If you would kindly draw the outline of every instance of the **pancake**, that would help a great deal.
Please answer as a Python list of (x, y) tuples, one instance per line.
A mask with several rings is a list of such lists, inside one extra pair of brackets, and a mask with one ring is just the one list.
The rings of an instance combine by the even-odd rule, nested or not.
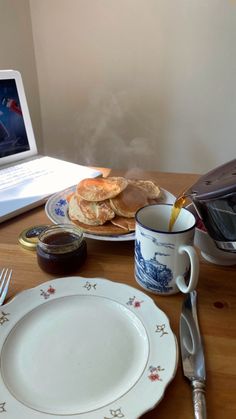
[(71, 199), (74, 195), (74, 192), (72, 192), (66, 196), (66, 199), (68, 203), (69, 203)]
[(124, 235), (128, 233), (129, 233), (129, 231), (122, 228), (114, 225), (109, 221), (107, 222), (103, 225), (99, 226), (95, 226), (89, 225), (82, 223), (77, 220), (72, 220), (73, 224), (74, 224), (78, 226), (86, 233), (92, 234), (94, 235), (109, 236)]
[[(84, 215), (79, 206), (78, 205), (77, 197), (75, 194), (71, 196), (70, 197), (68, 208), (68, 212), (69, 218), (73, 221), (79, 220), (84, 223), (89, 224), (89, 221)], [(99, 223), (95, 220), (93, 224), (95, 225), (99, 225)], [(91, 225), (93, 223), (91, 222), (90, 222)]]
[(117, 216), (111, 220), (111, 222), (112, 224), (121, 228), (127, 231), (131, 232), (135, 230), (135, 219), (133, 218), (121, 217)]
[(137, 186), (135, 184), (129, 183), (127, 187), (117, 196), (111, 199), (110, 200), (111, 207), (116, 215), (130, 218), (134, 217), (138, 209), (149, 204), (148, 197), (148, 193), (144, 189)]
[(70, 197), (69, 204), (69, 216), (73, 221), (76, 220), (88, 225), (103, 225), (107, 221), (113, 218), (115, 214), (111, 208), (109, 200), (98, 202), (92, 202), (86, 201), (82, 199), (78, 199), (78, 196), (75, 194)]
[(158, 186), (150, 180), (128, 179), (121, 177), (107, 177), (109, 178), (83, 179), (77, 186), (76, 191), (67, 197), (69, 218), (85, 232), (95, 235), (107, 236), (116, 235), (123, 235), (135, 231), (135, 213), (142, 207), (153, 203), (160, 202), (161, 196), (161, 192)]
[[(78, 199), (78, 196), (77, 199), (77, 203), (79, 207), (85, 218), (85, 219), (89, 220), (88, 224), (94, 225), (96, 221), (98, 225), (103, 225), (106, 221), (110, 220), (115, 217), (115, 214), (111, 207), (110, 202), (109, 200), (99, 201), (98, 202), (92, 201), (87, 201), (83, 199)], [(80, 219), (78, 220), (84, 222), (82, 221), (84, 220)]]
[(94, 202), (103, 201), (114, 197), (121, 193), (128, 185), (128, 180), (122, 177), (110, 177), (108, 178), (91, 178), (82, 180), (77, 186), (76, 190), (76, 194), (81, 198), (85, 200)]
[(159, 197), (161, 193), (160, 189), (159, 188), (155, 183), (150, 180), (145, 180), (134, 179), (130, 180), (129, 179), (129, 183), (133, 185), (137, 186), (146, 191), (148, 196), (148, 199), (155, 199)]

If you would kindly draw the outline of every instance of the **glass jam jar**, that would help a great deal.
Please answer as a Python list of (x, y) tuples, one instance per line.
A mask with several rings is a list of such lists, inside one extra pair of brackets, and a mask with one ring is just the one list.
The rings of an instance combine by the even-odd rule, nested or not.
[(81, 230), (75, 226), (68, 224), (51, 225), (38, 236), (37, 253), (37, 257), (38, 263), (41, 269), (49, 273), (56, 274), (66, 274), (74, 272), (84, 263), (87, 255), (87, 245), (84, 239), (82, 230)]

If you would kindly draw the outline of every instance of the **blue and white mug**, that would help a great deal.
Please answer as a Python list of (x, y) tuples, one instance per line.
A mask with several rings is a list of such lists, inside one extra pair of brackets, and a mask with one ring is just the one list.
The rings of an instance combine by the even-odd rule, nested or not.
[(179, 292), (187, 293), (195, 289), (198, 281), (199, 271), (199, 261), (198, 256), (193, 246), (195, 228), (196, 220), (194, 216), (189, 210), (182, 208), (171, 232), (168, 231), (171, 212), (173, 206), (168, 204), (154, 204), (142, 208), (136, 212), (135, 245), (135, 277), (137, 282), (144, 288), (153, 293), (164, 295), (170, 295)]

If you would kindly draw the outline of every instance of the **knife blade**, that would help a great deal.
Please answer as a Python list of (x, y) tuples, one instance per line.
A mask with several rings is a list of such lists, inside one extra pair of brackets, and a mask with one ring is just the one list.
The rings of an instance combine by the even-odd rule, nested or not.
[(182, 361), (183, 372), (185, 377), (191, 382), (193, 398), (194, 418), (197, 419), (206, 419), (207, 416), (206, 411), (205, 390), (206, 376), (205, 364), (203, 346), (198, 322), (197, 311), (197, 291), (193, 291), (189, 293), (183, 303), (180, 319), (180, 342)]

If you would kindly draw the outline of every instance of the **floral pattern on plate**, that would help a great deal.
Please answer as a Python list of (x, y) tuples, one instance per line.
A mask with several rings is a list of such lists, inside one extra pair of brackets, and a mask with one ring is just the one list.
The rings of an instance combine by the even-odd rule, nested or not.
[[(175, 374), (178, 358), (176, 339), (170, 327), (168, 318), (155, 304), (151, 298), (137, 289), (101, 278), (68, 277), (53, 280), (21, 293), (6, 305), (0, 315), (2, 326), (0, 336), (1, 369), (0, 382), (0, 413), (4, 413), (6, 419), (15, 419), (16, 415), (22, 419), (50, 419), (55, 414), (57, 418), (88, 419), (105, 419), (122, 418), (137, 419), (161, 400), (167, 386)], [(49, 384), (51, 397), (47, 398), (47, 380)], [(89, 385), (93, 395), (89, 396), (86, 389)], [(143, 400), (143, 391), (149, 395)], [(37, 398), (31, 388), (36, 388)], [(29, 353), (34, 354), (32, 362)]]

